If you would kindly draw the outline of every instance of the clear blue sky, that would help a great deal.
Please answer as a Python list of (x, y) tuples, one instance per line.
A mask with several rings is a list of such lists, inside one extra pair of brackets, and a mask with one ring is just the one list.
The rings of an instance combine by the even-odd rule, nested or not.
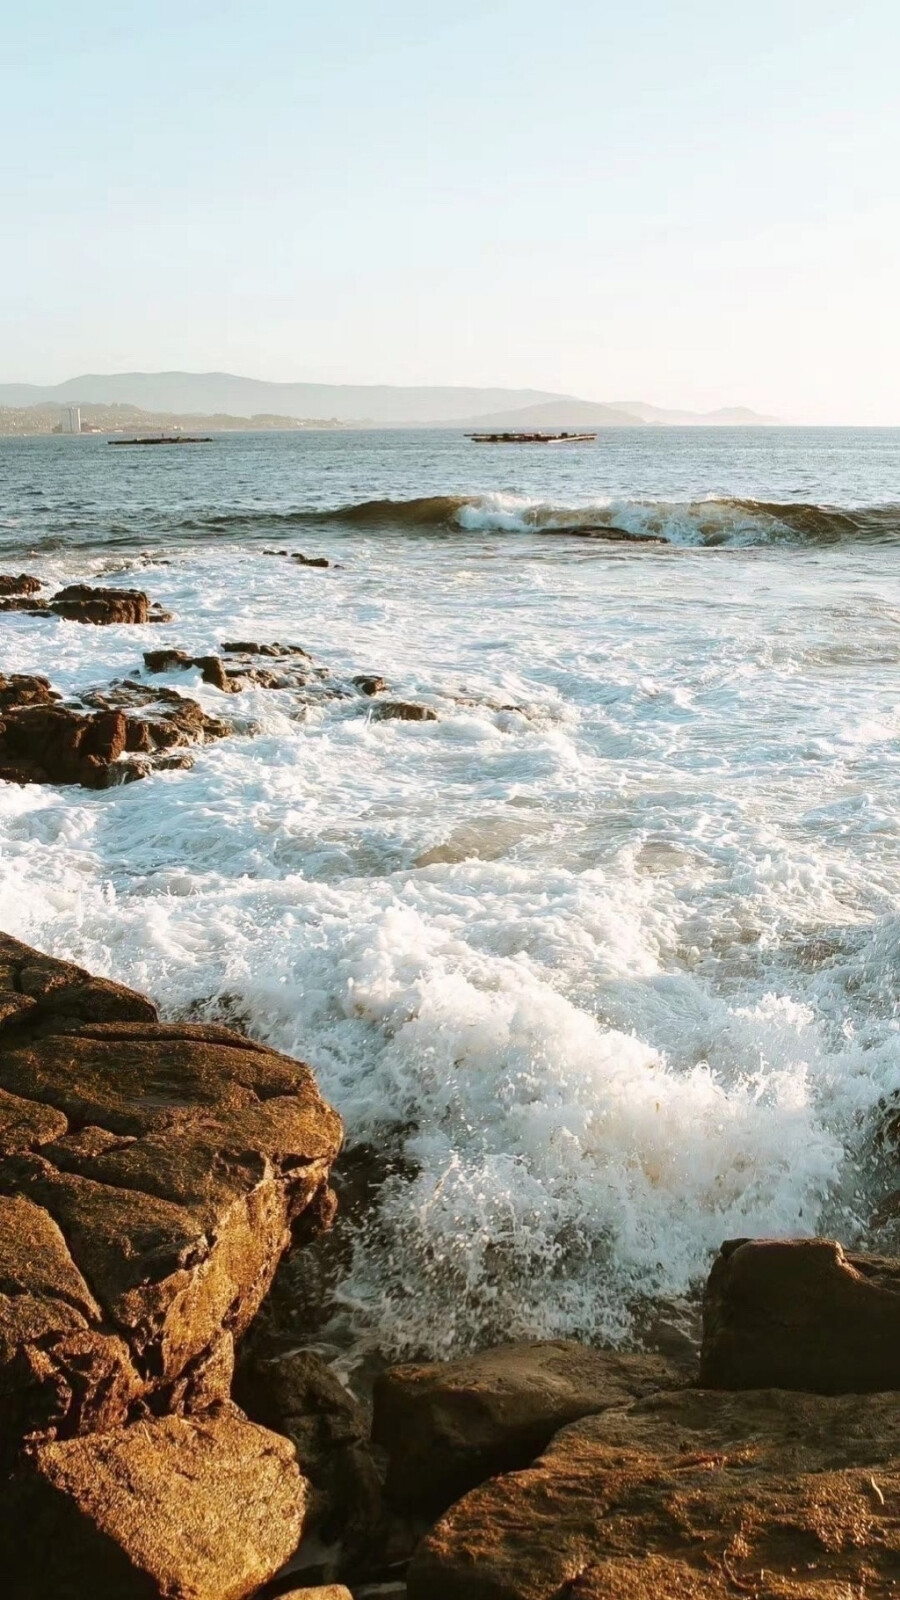
[(625, 0), (446, 0), (350, 0), (328, 6), (303, 0), (158, 0), (153, 4), (44, 1), (5, 9), (0, 57), (0, 379), (50, 382), (87, 370), (223, 368), (274, 379), (508, 384), (701, 407), (742, 402), (794, 419), (900, 423), (900, 111), (900, 9), (895, 0)]

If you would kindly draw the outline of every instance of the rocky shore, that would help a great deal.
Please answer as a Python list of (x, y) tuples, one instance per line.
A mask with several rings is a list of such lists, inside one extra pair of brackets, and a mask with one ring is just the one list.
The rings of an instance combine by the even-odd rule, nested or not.
[(892, 1594), (900, 1576), (900, 1261), (846, 1253), (833, 1241), (733, 1241), (723, 1246), (709, 1279), (697, 1370), (656, 1354), (591, 1349), (564, 1341), (506, 1346), (444, 1363), (395, 1367), (378, 1375), (370, 1408), (353, 1396), (303, 1337), (304, 1306), (287, 1337), (265, 1303), (284, 1252), (308, 1247), (334, 1220), (331, 1174), (343, 1137), (339, 1117), (321, 1098), (309, 1068), (219, 1026), (163, 1023), (146, 997), (0, 936), (0, 1562), (12, 1600), (236, 1600), (309, 1595), (458, 1600), (712, 1600), (749, 1593), (763, 1600), (828, 1600)]
[[(341, 1260), (329, 1246), (338, 1190), (363, 1209), (386, 1159), (377, 1149), (341, 1153), (342, 1125), (306, 1065), (220, 1025), (162, 1021), (149, 998), (0, 934), (0, 1569), (10, 1600), (533, 1600), (854, 1600), (900, 1594), (900, 1261), (847, 1251), (831, 1240), (729, 1240), (722, 1245), (705, 1288), (702, 1345), (695, 1353), (596, 1349), (566, 1341), (505, 1345), (454, 1360), (381, 1369), (371, 1392), (352, 1394), (315, 1346), (323, 1315), (319, 1289)], [(432, 721), (434, 708), (397, 698), (375, 672), (338, 680), (297, 645), (234, 640), (203, 656), (166, 641), (142, 652), (131, 674), (66, 702), (43, 675), (0, 677), (0, 780), (105, 788), (190, 759), (190, 747), (244, 730), (239, 722), (213, 716), (175, 685), (183, 675), (233, 697), (245, 687), (338, 698), (375, 720)], [(0, 608), (32, 612), (55, 624), (144, 626), (161, 618), (143, 591), (70, 587), (42, 603), (38, 578), (0, 575)]]

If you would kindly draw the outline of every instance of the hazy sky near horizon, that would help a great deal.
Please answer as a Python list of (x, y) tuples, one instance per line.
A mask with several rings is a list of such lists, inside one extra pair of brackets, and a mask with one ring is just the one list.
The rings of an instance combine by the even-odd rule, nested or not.
[(792, 420), (900, 424), (900, 319), (896, 307), (900, 243), (900, 114), (897, 93), (900, 10), (892, 0), (758, 0), (746, 7), (715, 0), (445, 0), (348, 0), (330, 8), (304, 0), (157, 0), (155, 6), (48, 0), (6, 10), (0, 54), (0, 380), (48, 383), (88, 370), (226, 369), (273, 380), (499, 384), (703, 408), (741, 402)]

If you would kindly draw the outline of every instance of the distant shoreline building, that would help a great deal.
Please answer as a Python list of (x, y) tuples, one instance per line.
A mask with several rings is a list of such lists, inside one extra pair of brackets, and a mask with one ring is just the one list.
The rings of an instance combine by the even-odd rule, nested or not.
[(69, 406), (62, 422), (62, 432), (68, 434), (80, 434), (82, 430), (81, 411), (79, 406)]

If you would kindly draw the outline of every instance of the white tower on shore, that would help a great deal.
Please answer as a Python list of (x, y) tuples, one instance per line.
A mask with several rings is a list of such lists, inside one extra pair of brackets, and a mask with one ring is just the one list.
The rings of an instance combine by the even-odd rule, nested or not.
[(67, 415), (63, 422), (62, 431), (69, 434), (81, 434), (81, 414), (80, 407), (74, 406), (70, 406), (67, 411)]

